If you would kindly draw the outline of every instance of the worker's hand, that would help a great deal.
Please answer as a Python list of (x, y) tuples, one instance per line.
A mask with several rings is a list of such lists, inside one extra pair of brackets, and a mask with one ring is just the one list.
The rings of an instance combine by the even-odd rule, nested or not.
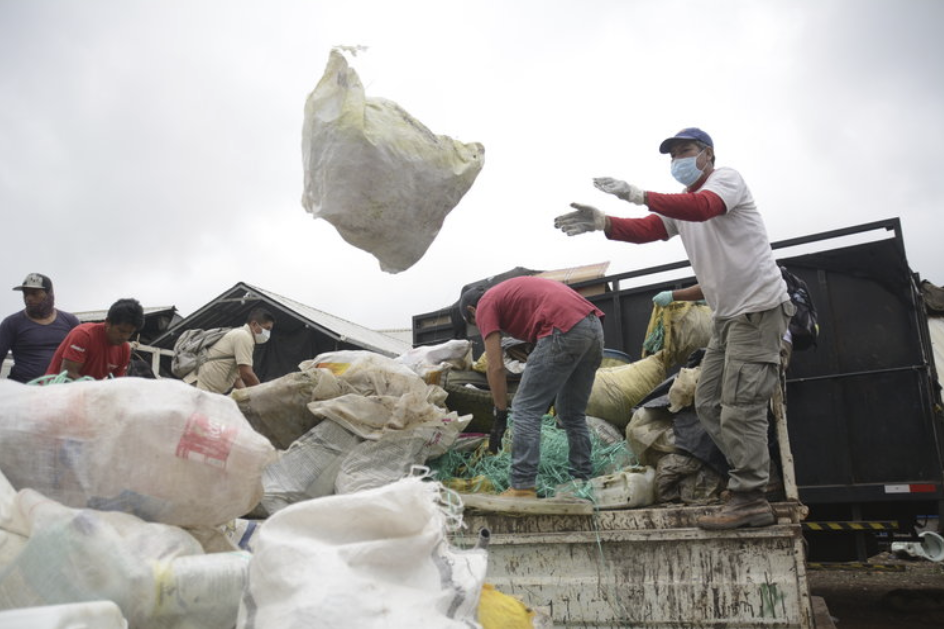
[(603, 192), (614, 195), (623, 200), (639, 205), (645, 204), (645, 198), (644, 191), (636, 186), (623, 181), (608, 177), (600, 177), (593, 180), (595, 187)]
[(503, 437), (507, 428), (508, 410), (500, 410), (495, 407), (493, 409), (493, 424), (490, 433), (488, 450), (493, 454), (497, 454), (501, 448)]
[(605, 229), (606, 223), (606, 217), (603, 212), (594, 207), (575, 203), (571, 203), (571, 207), (575, 208), (576, 211), (556, 217), (554, 223), (555, 228), (560, 228), (567, 236), (572, 236), (593, 231), (601, 231)]
[(667, 306), (674, 301), (673, 291), (663, 291), (653, 296), (653, 303), (663, 308)]

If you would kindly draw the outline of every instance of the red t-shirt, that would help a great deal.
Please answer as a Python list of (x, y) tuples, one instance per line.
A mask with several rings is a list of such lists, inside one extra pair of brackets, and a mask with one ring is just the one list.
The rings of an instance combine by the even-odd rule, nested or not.
[(106, 336), (104, 323), (85, 323), (73, 328), (57, 349), (46, 371), (46, 375), (55, 375), (63, 372), (62, 361), (66, 359), (82, 364), (80, 376), (89, 376), (96, 379), (103, 379), (112, 374), (117, 377), (125, 375), (130, 361), (131, 349), (129, 344), (111, 345)]
[(603, 313), (569, 286), (557, 281), (539, 277), (525, 276), (506, 280), (486, 291), (476, 307), (475, 322), (483, 338), (496, 331), (502, 331), (522, 341), (533, 342), (552, 333), (555, 328), (567, 333), (577, 322), (592, 314), (602, 318)]

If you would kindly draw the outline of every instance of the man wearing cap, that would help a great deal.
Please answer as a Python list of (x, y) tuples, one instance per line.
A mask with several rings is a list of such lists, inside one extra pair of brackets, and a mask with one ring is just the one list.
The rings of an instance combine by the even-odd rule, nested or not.
[(8, 353), (12, 353), (14, 363), (8, 379), (26, 383), (44, 374), (51, 358), (62, 341), (70, 331), (80, 323), (73, 314), (54, 308), (55, 300), (52, 283), (49, 277), (38, 273), (29, 273), (20, 285), (12, 289), (22, 292), (25, 308), (5, 318), (0, 325), (0, 365), (4, 361)]
[(514, 425), (512, 451), (511, 486), (502, 496), (520, 498), (536, 498), (535, 483), (540, 459), (542, 418), (553, 403), (568, 438), (570, 475), (577, 480), (586, 481), (592, 476), (591, 445), (585, 414), (596, 372), (602, 362), (603, 346), (602, 312), (567, 285), (550, 279), (526, 276), (506, 280), (488, 289), (480, 286), (467, 290), (460, 298), (459, 308), (466, 322), (478, 328), (484, 341), (488, 367), (486, 373), (494, 404), (495, 419), (488, 448), (494, 453), (500, 448), (508, 416), (506, 377), (501, 345), (501, 332), (536, 345), (530, 354), (513, 402)]
[(593, 179), (596, 188), (633, 204), (647, 206), (650, 214), (642, 218), (614, 218), (589, 205), (570, 204), (577, 211), (557, 217), (554, 224), (569, 236), (602, 230), (608, 239), (642, 243), (680, 236), (701, 290), (713, 313), (712, 335), (702, 363), (695, 401), (698, 418), (729, 461), (729, 498), (719, 513), (700, 517), (697, 524), (704, 529), (726, 529), (744, 526), (767, 526), (776, 520), (765, 494), (769, 471), (767, 407), (778, 381), (781, 341), (794, 309), (771, 249), (763, 220), (740, 173), (728, 167), (715, 168), (714, 143), (708, 134), (695, 127), (682, 130), (661, 143), (659, 153), (671, 155), (671, 173), (686, 189), (680, 194), (667, 194), (645, 191), (634, 185), (608, 177)]
[(133, 335), (144, 327), (145, 320), (142, 306), (136, 299), (120, 299), (111, 306), (103, 323), (84, 323), (73, 329), (58, 347), (47, 368), (46, 375), (57, 375), (65, 371), (72, 380), (82, 377), (90, 377), (96, 379), (125, 376), (131, 357), (131, 348), (128, 342)]

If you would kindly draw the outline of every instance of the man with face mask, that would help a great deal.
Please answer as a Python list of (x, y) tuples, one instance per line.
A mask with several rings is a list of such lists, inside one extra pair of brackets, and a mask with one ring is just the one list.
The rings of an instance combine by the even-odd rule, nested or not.
[(253, 355), (255, 346), (268, 341), (275, 322), (273, 315), (266, 309), (258, 307), (249, 312), (246, 325), (229, 331), (208, 349), (207, 360), (201, 366), (196, 375), (196, 387), (204, 390), (225, 394), (234, 388), (243, 388), (261, 383), (253, 369)]
[(639, 243), (681, 237), (704, 298), (713, 311), (713, 327), (696, 391), (695, 404), (700, 421), (729, 461), (728, 500), (719, 513), (699, 517), (697, 525), (708, 530), (771, 525), (776, 519), (765, 495), (769, 471), (767, 406), (778, 382), (781, 342), (794, 308), (771, 249), (763, 220), (741, 175), (731, 168), (715, 168), (714, 144), (710, 136), (699, 128), (686, 128), (661, 143), (659, 153), (671, 155), (671, 173), (686, 189), (679, 195), (648, 192), (626, 182), (607, 177), (593, 180), (597, 189), (634, 204), (647, 206), (651, 214), (642, 218), (610, 217), (592, 206), (571, 203), (575, 211), (555, 218), (555, 226), (571, 236), (592, 231), (603, 231), (608, 239)]
[(73, 314), (55, 308), (55, 298), (50, 277), (37, 273), (29, 273), (20, 285), (12, 289), (22, 291), (25, 308), (5, 318), (0, 325), (0, 365), (4, 361), (8, 353), (12, 353), (14, 364), (9, 375), (9, 379), (25, 383), (44, 375), (54, 353), (68, 333), (80, 323)]

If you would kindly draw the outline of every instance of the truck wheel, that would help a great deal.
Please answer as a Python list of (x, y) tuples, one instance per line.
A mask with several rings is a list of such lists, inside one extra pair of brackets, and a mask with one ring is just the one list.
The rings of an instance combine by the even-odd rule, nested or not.
[[(456, 412), (460, 415), (472, 414), (473, 418), (467, 427), (466, 432), (488, 433), (491, 429), (493, 418), (492, 410), (494, 405), (485, 374), (470, 370), (455, 371), (450, 370), (445, 373), (440, 385), (447, 391), (446, 405), (448, 409)], [(518, 386), (518, 382), (508, 382), (508, 404), (510, 405)]]

